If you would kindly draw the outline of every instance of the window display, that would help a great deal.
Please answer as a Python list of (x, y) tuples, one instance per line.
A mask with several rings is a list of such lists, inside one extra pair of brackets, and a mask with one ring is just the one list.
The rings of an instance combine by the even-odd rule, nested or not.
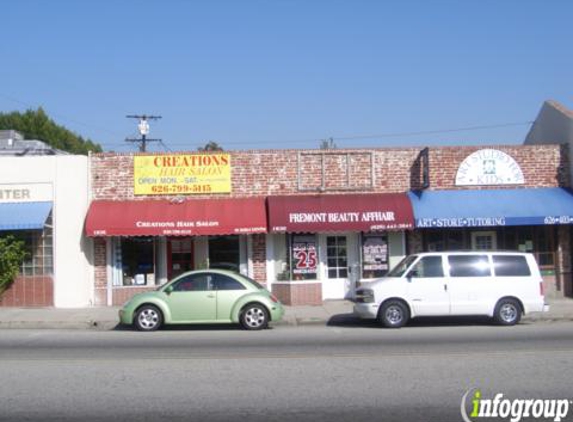
[(382, 277), (389, 271), (388, 254), (388, 239), (386, 235), (362, 234), (362, 266), (363, 270), (362, 277), (366, 279)]
[(318, 261), (318, 257), (316, 237), (315, 235), (291, 235), (291, 264), (293, 279), (317, 279)]
[(155, 285), (154, 239), (152, 238), (131, 238), (122, 240), (121, 245), (121, 259), (123, 282), (123, 286), (138, 285)]

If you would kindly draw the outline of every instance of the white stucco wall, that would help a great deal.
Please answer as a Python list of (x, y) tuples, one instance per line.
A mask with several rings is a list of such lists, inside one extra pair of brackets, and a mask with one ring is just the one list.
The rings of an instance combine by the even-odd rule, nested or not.
[(53, 225), (54, 247), (54, 303), (56, 307), (85, 307), (93, 303), (93, 290), (92, 271), (87, 257), (92, 256), (91, 242), (84, 237), (84, 222), (89, 203), (88, 174), (88, 156), (62, 156), (0, 157), (0, 184), (24, 184), (51, 183), (53, 190)]
[(573, 185), (573, 111), (567, 109), (559, 103), (552, 101), (546, 101), (543, 105), (535, 121), (525, 139), (524, 144), (528, 145), (537, 144), (568, 144), (570, 159), (571, 181)]

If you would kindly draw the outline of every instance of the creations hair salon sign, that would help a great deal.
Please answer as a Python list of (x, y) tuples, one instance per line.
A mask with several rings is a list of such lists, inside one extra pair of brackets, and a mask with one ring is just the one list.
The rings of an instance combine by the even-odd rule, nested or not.
[(216, 193), (231, 193), (231, 160), (229, 154), (193, 154), (189, 155), (179, 154), (177, 155), (158, 155), (134, 156), (134, 195), (178, 195)]
[(524, 177), (521, 168), (513, 158), (507, 154), (501, 151), (492, 149), (483, 149), (475, 152), (470, 155), (463, 161), (458, 170), (456, 176), (455, 185), (460, 186), (501, 185), (513, 185), (524, 184)]

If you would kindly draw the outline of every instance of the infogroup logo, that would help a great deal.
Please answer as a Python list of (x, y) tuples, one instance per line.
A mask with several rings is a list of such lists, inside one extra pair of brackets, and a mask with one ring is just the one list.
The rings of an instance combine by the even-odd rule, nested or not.
[(466, 391), (462, 398), (460, 411), (464, 422), (474, 422), (482, 420), (507, 420), (511, 422), (515, 422), (535, 420), (543, 420), (559, 422), (566, 418), (569, 412), (570, 406), (573, 402), (568, 399), (511, 399), (505, 398), (503, 393), (495, 393), (489, 398), (485, 398), (480, 389), (473, 388)]

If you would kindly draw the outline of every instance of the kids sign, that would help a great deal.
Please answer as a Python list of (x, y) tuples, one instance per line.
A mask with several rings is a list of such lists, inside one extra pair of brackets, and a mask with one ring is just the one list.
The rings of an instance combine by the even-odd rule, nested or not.
[(511, 185), (524, 184), (524, 175), (518, 163), (510, 156), (502, 151), (491, 149), (483, 149), (475, 152), (468, 156), (461, 164), (457, 172), (455, 182), (456, 186), (502, 185)]
[(134, 195), (177, 195), (219, 193), (231, 193), (231, 160), (229, 154), (193, 154), (187, 155), (179, 155), (134, 156)]

